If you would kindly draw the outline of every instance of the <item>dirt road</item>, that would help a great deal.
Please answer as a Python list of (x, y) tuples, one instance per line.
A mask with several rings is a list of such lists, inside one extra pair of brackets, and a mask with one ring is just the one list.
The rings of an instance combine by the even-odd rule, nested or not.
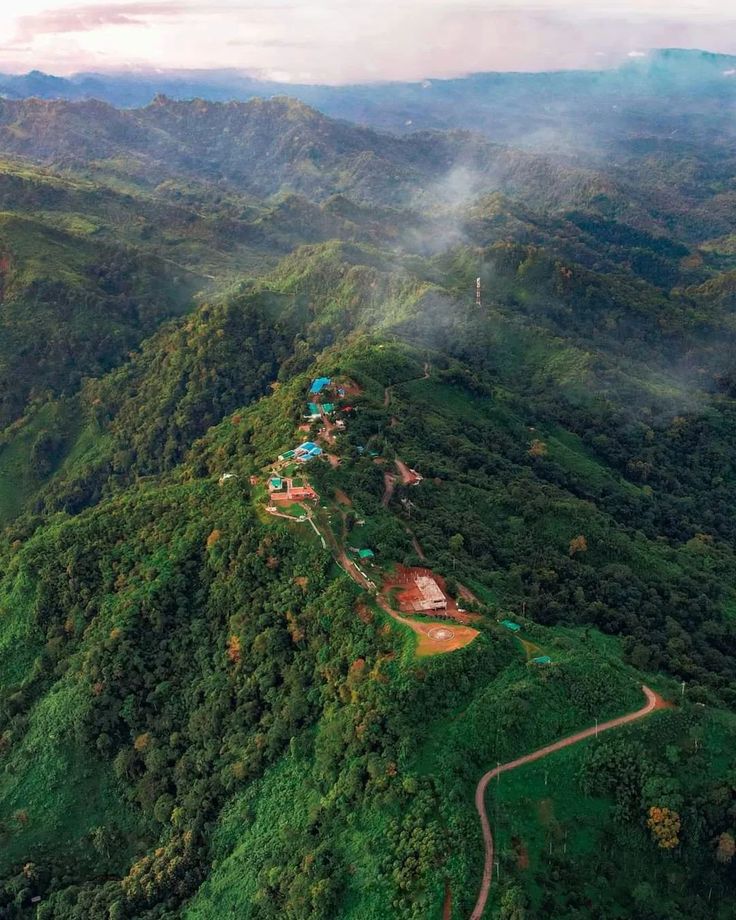
[(667, 703), (657, 694), (646, 686), (641, 686), (647, 700), (644, 707), (634, 712), (608, 721), (581, 731), (493, 769), (484, 774), (476, 788), (475, 803), (481, 824), (484, 841), (485, 856), (482, 880), (477, 901), (469, 920), (481, 920), (487, 901), (492, 878), (494, 850), (493, 837), (491, 832), (485, 805), (485, 795), (489, 782), (501, 774), (542, 758), (558, 750), (575, 744), (600, 733), (635, 721), (658, 709), (667, 708)]

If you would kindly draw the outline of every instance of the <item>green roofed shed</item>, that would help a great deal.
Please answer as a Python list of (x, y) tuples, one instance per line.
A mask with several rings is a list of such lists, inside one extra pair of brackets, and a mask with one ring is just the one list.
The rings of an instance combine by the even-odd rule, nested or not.
[(335, 408), (334, 404), (329, 402), (324, 402), (322, 406), (323, 411), (328, 414), (333, 412)]
[(370, 549), (360, 549), (358, 554), (361, 559), (367, 559), (374, 558), (374, 552)]
[(531, 664), (542, 665), (548, 665), (552, 663), (551, 657), (547, 655), (536, 657), (531, 660)]
[(501, 620), (501, 625), (510, 630), (514, 632), (520, 631), (521, 627), (520, 625), (508, 619)]

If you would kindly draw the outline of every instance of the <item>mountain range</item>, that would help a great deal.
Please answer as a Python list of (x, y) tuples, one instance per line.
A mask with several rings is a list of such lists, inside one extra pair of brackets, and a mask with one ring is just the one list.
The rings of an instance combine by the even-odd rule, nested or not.
[(736, 843), (736, 471), (736, 249), (732, 59), (674, 50), (601, 74), (488, 75), (408, 86), (283, 88), (216, 75), (4, 79), (0, 118), (0, 916), (11, 918), (268, 918), (368, 920), (466, 917), (476, 903), (486, 859), (475, 788), (486, 771), (642, 706), (642, 684), (660, 694), (651, 715), (503, 774), (484, 793), (497, 855), (485, 916), (726, 920), (732, 916)]
[[(61, 78), (34, 70), (26, 75), (0, 75), (0, 94), (9, 99), (29, 98), (106, 101), (116, 107), (135, 108), (149, 105), (158, 94), (184, 101), (196, 98), (225, 102), (285, 95), (302, 101), (331, 116), (402, 134), (427, 129), (465, 129), (483, 133), (497, 141), (546, 148), (554, 144), (563, 150), (614, 144), (626, 135), (629, 117), (634, 116), (647, 132), (659, 123), (666, 134), (687, 121), (688, 134), (703, 120), (734, 103), (736, 57), (696, 50), (662, 49), (631, 59), (617, 68), (598, 71), (564, 71), (549, 73), (483, 73), (452, 79), (339, 86), (302, 85), (263, 80), (234, 71), (86, 73)], [(716, 117), (715, 124), (723, 130), (728, 123)]]

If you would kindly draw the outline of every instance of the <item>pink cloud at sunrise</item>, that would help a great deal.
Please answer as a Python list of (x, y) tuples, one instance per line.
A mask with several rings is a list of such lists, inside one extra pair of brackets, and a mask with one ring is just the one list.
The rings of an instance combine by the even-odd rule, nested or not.
[(720, 0), (626, 0), (622, 3), (610, 3), (551, 0), (482, 2), (478, 0), (363, 0), (359, 3), (342, 0), (216, 0), (212, 4), (185, 0), (108, 0), (86, 4), (64, 0), (26, 0), (21, 11), (0, 11), (0, 70), (17, 73), (34, 68), (62, 74), (84, 70), (233, 68), (278, 80), (332, 83), (451, 76), (490, 70), (537, 70), (605, 67), (658, 47), (697, 47), (720, 52), (736, 52), (736, 15)]

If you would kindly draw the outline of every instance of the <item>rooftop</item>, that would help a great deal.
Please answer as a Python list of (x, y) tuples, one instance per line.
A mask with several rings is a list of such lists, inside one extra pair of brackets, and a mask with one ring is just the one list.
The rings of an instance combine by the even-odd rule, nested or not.
[(331, 383), (331, 378), (324, 377), (319, 377), (312, 381), (309, 392), (312, 394), (316, 394), (320, 393), (323, 389)]

